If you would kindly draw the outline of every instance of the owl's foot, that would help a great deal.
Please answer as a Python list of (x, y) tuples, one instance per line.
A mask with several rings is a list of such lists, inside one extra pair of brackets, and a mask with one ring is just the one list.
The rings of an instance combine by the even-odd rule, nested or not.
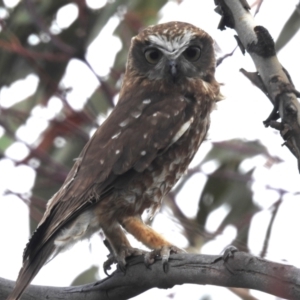
[(126, 269), (126, 259), (129, 257), (142, 255), (146, 255), (148, 252), (137, 248), (127, 247), (123, 246), (125, 247), (122, 247), (117, 255), (111, 254), (109, 255), (107, 260), (105, 261), (103, 265), (104, 271), (107, 276), (111, 276), (107, 272), (111, 269), (112, 264), (116, 263), (118, 267), (118, 269), (125, 273)]
[(145, 254), (145, 263), (148, 267), (155, 262), (156, 259), (160, 257), (162, 259), (163, 269), (165, 273), (167, 273), (169, 268), (169, 266), (168, 261), (171, 253), (185, 253), (185, 251), (184, 250), (172, 245), (165, 245), (158, 249), (157, 249)]
[(226, 247), (222, 256), (224, 262), (227, 262), (229, 258), (233, 257), (235, 252), (236, 252), (240, 251), (234, 246), (230, 245), (231, 246)]

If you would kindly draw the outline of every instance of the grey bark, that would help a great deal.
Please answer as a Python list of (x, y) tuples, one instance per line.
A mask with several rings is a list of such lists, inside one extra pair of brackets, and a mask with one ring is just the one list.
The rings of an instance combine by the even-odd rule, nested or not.
[[(255, 289), (286, 299), (300, 299), (300, 270), (292, 266), (268, 261), (243, 252), (235, 252), (233, 256), (224, 261), (222, 256), (187, 254), (180, 254), (172, 255), (169, 264), (169, 271), (164, 274), (161, 261), (155, 262), (149, 269), (144, 265), (143, 257), (136, 257), (129, 260), (125, 275), (119, 271), (115, 271), (111, 276), (99, 281), (87, 285), (72, 287), (63, 287), (29, 286), (23, 295), (22, 300), (47, 300), (69, 299), (76, 300), (82, 299), (89, 300), (116, 300), (129, 299), (150, 289), (155, 287), (163, 289), (171, 288), (175, 285), (181, 285), (185, 283), (190, 283), (202, 285), (208, 284), (227, 287), (235, 287)], [(13, 287), (14, 282), (4, 279), (0, 279), (0, 299), (5, 299)]]

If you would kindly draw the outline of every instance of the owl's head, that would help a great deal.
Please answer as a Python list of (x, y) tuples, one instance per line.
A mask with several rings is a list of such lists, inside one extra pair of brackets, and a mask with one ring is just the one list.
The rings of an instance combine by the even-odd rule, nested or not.
[(187, 78), (200, 78), (205, 81), (209, 81), (213, 78), (215, 69), (215, 57), (212, 38), (204, 31), (190, 24), (181, 22), (170, 22), (149, 27), (145, 29), (138, 35), (132, 39), (127, 68), (134, 70), (135, 75), (147, 78), (151, 80), (165, 80), (172, 83), (177, 83)]

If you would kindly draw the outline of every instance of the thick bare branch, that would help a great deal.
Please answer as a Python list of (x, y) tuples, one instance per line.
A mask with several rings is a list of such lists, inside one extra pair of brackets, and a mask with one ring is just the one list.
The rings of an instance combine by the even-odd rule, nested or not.
[[(285, 144), (298, 160), (298, 167), (300, 171), (300, 105), (297, 99), (300, 94), (295, 88), (291, 79), (288, 73), (280, 63), (276, 55), (274, 41), (266, 28), (256, 25), (253, 17), (249, 12), (250, 7), (245, 0), (216, 0), (217, 8), (215, 10), (223, 16), (219, 25), (219, 29), (223, 30), (226, 26), (235, 29), (238, 34), (239, 44), (241, 48), (249, 53), (257, 69), (257, 74), (249, 73), (243, 70), (243, 74), (265, 93), (274, 105), (274, 109), (264, 123), (266, 126), (270, 126), (280, 131), (281, 135), (285, 141), (284, 146)], [(281, 123), (275, 121), (281, 117)]]
[[(179, 254), (171, 256), (169, 272), (164, 274), (160, 260), (158, 261), (149, 268), (145, 267), (143, 257), (137, 257), (129, 260), (126, 275), (119, 271), (114, 272), (111, 276), (97, 282), (83, 286), (58, 288), (56, 287), (30, 286), (23, 295), (22, 300), (70, 299), (75, 300), (83, 299), (90, 300), (117, 300), (128, 299), (155, 287), (165, 289), (186, 283), (201, 284), (208, 284), (229, 287), (239, 287), (255, 289), (287, 299), (300, 299), (300, 270), (292, 266), (272, 262), (258, 258), (243, 252), (235, 252), (233, 257), (230, 257), (225, 263), (222, 256), (187, 254)], [(5, 299), (15, 283), (4, 279), (0, 279), (0, 298)]]

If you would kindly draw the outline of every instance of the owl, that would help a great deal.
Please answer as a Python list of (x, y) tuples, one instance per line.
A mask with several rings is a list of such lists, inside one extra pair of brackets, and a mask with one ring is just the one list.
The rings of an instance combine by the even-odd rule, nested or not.
[(105, 264), (105, 270), (115, 261), (121, 269), (125, 268), (127, 257), (142, 254), (142, 251), (131, 246), (126, 236), (125, 231), (154, 251), (145, 255), (146, 264), (153, 263), (155, 256), (160, 255), (165, 266), (170, 254), (181, 251), (144, 223), (141, 216), (146, 209), (153, 214), (159, 209), (165, 196), (184, 173), (206, 135), (210, 122), (210, 113), (220, 98), (219, 85), (215, 79), (215, 58), (212, 38), (204, 31), (188, 23), (171, 22), (146, 28), (132, 39), (124, 78), (117, 105), (104, 123), (100, 126), (81, 152), (63, 185), (49, 201), (44, 215), (36, 230), (24, 250), (23, 263), (14, 289), (8, 300), (18, 299), (40, 269), (48, 260), (78, 241), (89, 237), (96, 232), (102, 230), (110, 245), (113, 255)]

